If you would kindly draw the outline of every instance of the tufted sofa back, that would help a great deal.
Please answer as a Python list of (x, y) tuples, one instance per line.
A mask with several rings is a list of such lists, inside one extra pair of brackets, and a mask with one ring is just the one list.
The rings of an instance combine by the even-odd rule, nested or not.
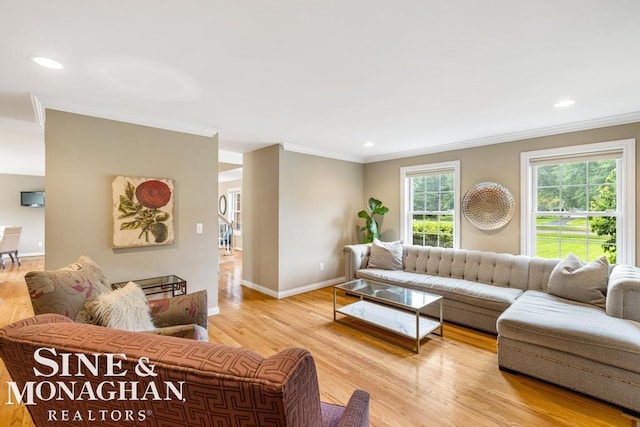
[(518, 288), (524, 290), (530, 289), (541, 290), (546, 290), (546, 284), (551, 271), (557, 262), (521, 255), (480, 251), (476, 250), (450, 249), (435, 247), (426, 247), (411, 245), (403, 245), (404, 269), (405, 271), (444, 277), (457, 278), (497, 286)]
[[(537, 290), (546, 292), (548, 280), (551, 272), (559, 260), (474, 250), (452, 249), (404, 244), (403, 249), (403, 263), (404, 271), (435, 276), (457, 278), (497, 286), (518, 288), (524, 290)], [(346, 280), (353, 280), (350, 275), (355, 279), (355, 271), (362, 268), (367, 268), (368, 258), (370, 251), (370, 245), (353, 245), (345, 247), (344, 251), (347, 255)]]

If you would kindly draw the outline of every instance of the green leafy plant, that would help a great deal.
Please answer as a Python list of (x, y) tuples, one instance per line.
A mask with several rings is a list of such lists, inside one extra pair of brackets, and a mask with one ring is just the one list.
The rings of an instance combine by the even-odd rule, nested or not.
[(359, 229), (364, 232), (362, 243), (369, 243), (373, 242), (374, 238), (380, 239), (381, 235), (379, 231), (379, 225), (374, 217), (375, 215), (382, 216), (388, 213), (389, 209), (383, 205), (381, 201), (380, 201), (372, 197), (368, 199), (368, 204), (365, 206), (365, 210), (358, 212), (358, 217), (366, 220), (366, 224)]
[[(617, 253), (617, 229), (616, 218), (612, 216), (610, 217), (591, 217), (591, 229), (599, 236), (603, 236), (607, 239), (601, 246), (607, 256), (609, 263), (616, 263)], [(590, 203), (592, 210), (599, 210), (603, 211), (610, 210), (614, 210), (616, 205), (616, 194), (614, 185), (603, 185), (599, 187), (594, 199)], [(612, 184), (616, 182), (616, 171), (614, 168), (605, 179), (605, 183)]]
[(118, 208), (120, 214), (118, 219), (133, 218), (133, 221), (123, 222), (120, 227), (121, 230), (132, 230), (141, 229), (138, 239), (140, 239), (144, 236), (146, 242), (149, 242), (149, 232), (153, 235), (155, 243), (160, 243), (167, 240), (169, 231), (168, 227), (165, 223), (170, 217), (169, 213), (158, 210), (167, 204), (171, 197), (171, 190), (165, 183), (155, 180), (150, 180), (142, 183), (135, 188), (128, 180), (125, 189), (125, 194), (120, 196), (120, 202)]

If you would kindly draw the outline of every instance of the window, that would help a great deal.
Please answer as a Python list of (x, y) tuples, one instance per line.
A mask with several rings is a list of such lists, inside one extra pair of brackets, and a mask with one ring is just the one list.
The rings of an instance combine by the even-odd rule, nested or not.
[(521, 153), (522, 185), (522, 253), (547, 258), (563, 258), (571, 252), (584, 261), (591, 261), (605, 255), (611, 263), (624, 263), (635, 264), (635, 140), (625, 140)]
[(459, 228), (459, 161), (401, 168), (401, 204), (402, 208), (401, 227), (402, 238), (405, 242), (418, 245), (451, 248), (459, 248), (458, 232)]
[(235, 234), (240, 234), (241, 230), (241, 193), (240, 189), (232, 189), (228, 191), (229, 196), (228, 198), (230, 202), (229, 213), (229, 221), (231, 221)]

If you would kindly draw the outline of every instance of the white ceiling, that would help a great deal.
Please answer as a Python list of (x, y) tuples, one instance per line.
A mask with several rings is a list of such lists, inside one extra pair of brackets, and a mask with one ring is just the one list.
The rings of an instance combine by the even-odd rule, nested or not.
[[(43, 173), (43, 134), (36, 121), (29, 94), (35, 95), (46, 107), (209, 135), (219, 131), (220, 149), (243, 153), (273, 143), (284, 143), (289, 149), (363, 162), (608, 124), (640, 121), (640, 0), (395, 0), (261, 0), (221, 1), (207, 0), (63, 1), (0, 0), (0, 173)], [(29, 55), (49, 56), (62, 62), (66, 69), (58, 71), (43, 69), (28, 60)], [(576, 99), (575, 106), (556, 110), (552, 105), (563, 97)], [(364, 148), (365, 141), (373, 141), (376, 147)]]

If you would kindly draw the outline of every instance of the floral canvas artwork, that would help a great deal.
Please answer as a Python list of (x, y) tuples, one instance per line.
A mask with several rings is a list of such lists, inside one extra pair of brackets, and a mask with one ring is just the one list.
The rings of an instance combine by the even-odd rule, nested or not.
[(162, 179), (119, 176), (113, 178), (112, 184), (113, 194), (113, 216), (114, 220), (113, 235), (113, 248), (121, 248), (143, 246), (165, 245), (174, 244), (174, 183), (172, 179)]

